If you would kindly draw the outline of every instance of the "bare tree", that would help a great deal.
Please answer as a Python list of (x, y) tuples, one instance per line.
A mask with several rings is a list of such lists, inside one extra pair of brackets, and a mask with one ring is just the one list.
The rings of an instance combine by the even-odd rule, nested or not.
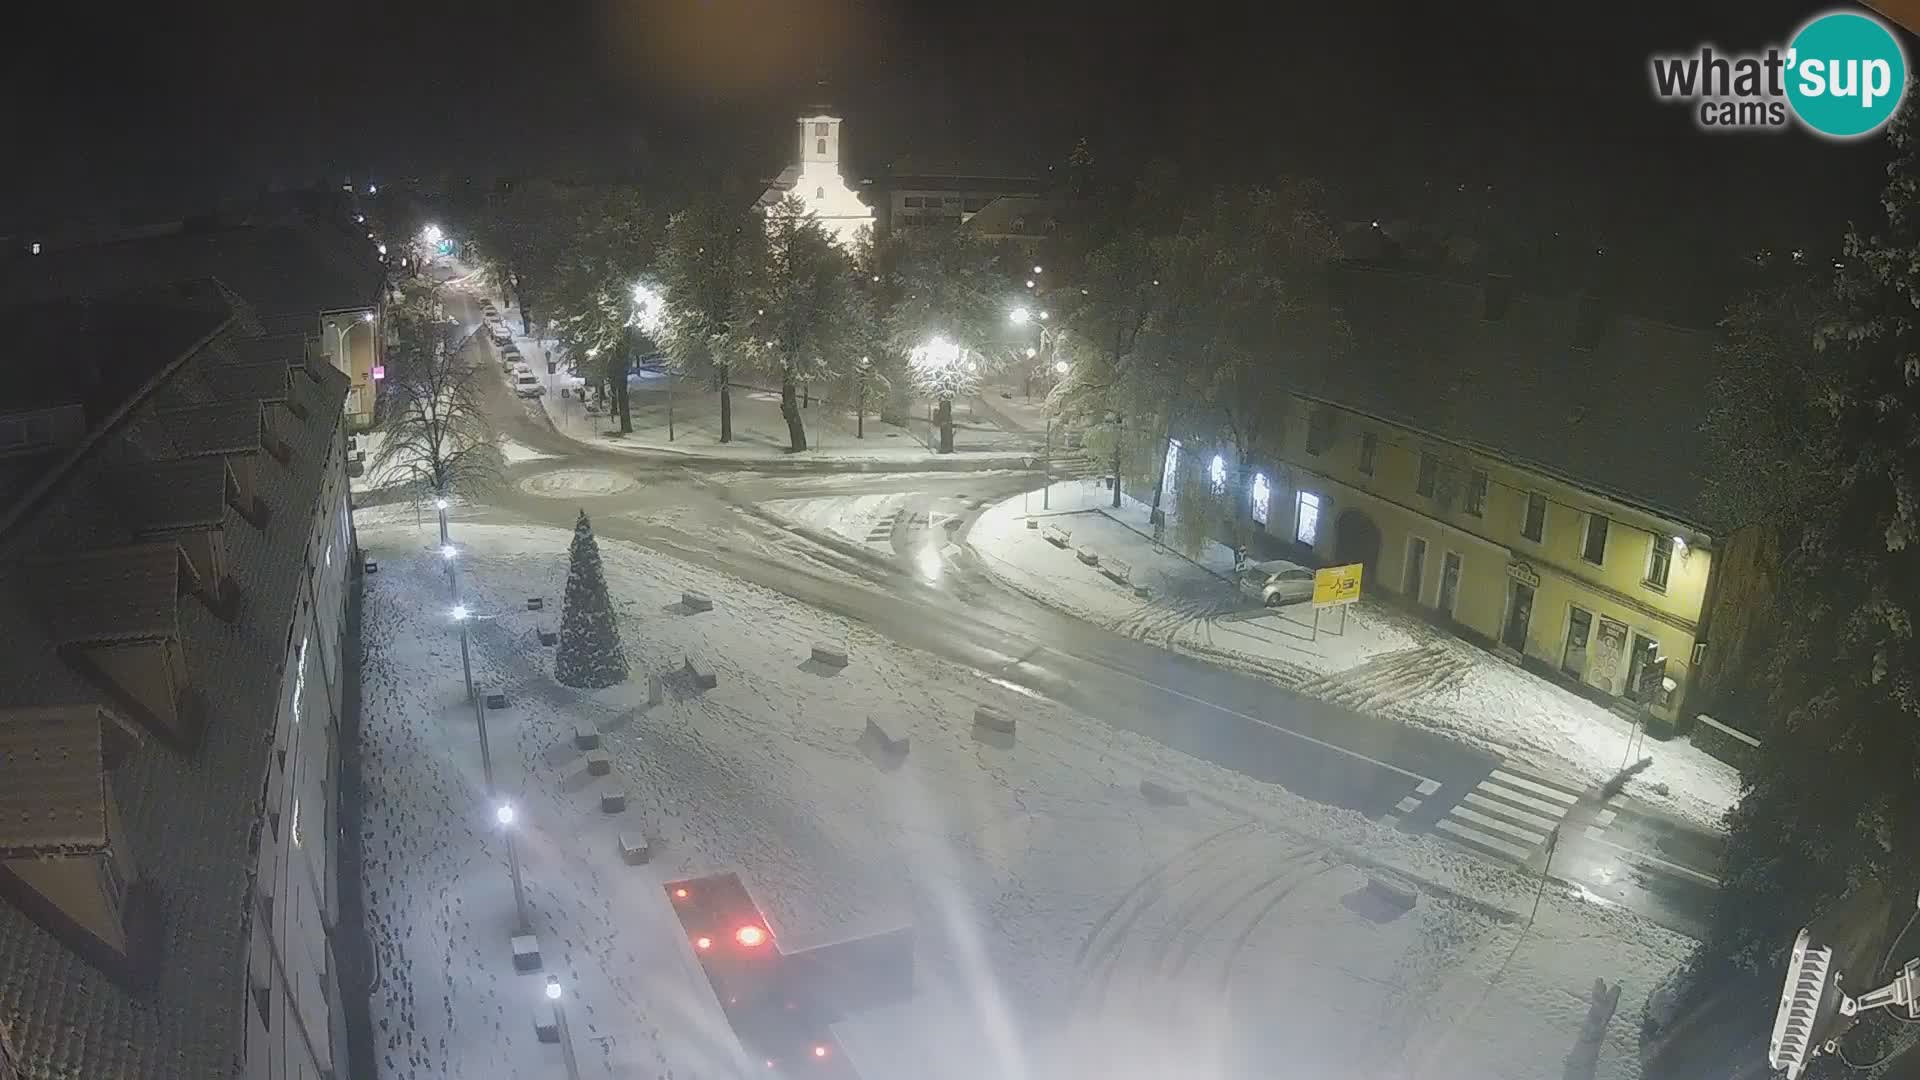
[(481, 369), (456, 348), (435, 288), (423, 284), (406, 288), (398, 302), (389, 306), (388, 324), (392, 332), (379, 426), (382, 437), (371, 462), (370, 474), (387, 479), (383, 485), (404, 492), (414, 499), (478, 494), (499, 481), (505, 462), (483, 407), (480, 390)]

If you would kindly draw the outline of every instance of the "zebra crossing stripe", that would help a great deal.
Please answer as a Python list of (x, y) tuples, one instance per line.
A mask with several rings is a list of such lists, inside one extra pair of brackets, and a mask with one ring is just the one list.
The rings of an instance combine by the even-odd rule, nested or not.
[(1412, 796), (1405, 796), (1396, 804), (1396, 808), (1401, 814), (1412, 813), (1420, 804), (1420, 800)]
[(1513, 789), (1495, 783), (1490, 779), (1479, 784), (1475, 791), (1492, 796), (1512, 805), (1552, 816), (1556, 819), (1566, 811), (1567, 805), (1536, 798)]
[(1530, 848), (1517, 845), (1474, 829), (1461, 826), (1449, 819), (1444, 818), (1435, 824), (1437, 829), (1450, 835), (1469, 846), (1483, 848), (1509, 857), (1523, 863), (1531, 854)]
[(1559, 819), (1544, 817), (1511, 807), (1477, 793), (1469, 793), (1462, 801), (1485, 810), (1502, 816), (1511, 821), (1527, 825), (1536, 825), (1542, 830), (1539, 835), (1543, 836), (1554, 828)]
[(1418, 794), (1423, 797), (1430, 796), (1439, 790), (1442, 785), (1438, 782), (1430, 779), (1425, 779), (1420, 782), (1417, 788)]
[(1505, 784), (1527, 790), (1568, 805), (1578, 802), (1578, 792), (1570, 792), (1496, 768), (1492, 773), (1491, 777)]

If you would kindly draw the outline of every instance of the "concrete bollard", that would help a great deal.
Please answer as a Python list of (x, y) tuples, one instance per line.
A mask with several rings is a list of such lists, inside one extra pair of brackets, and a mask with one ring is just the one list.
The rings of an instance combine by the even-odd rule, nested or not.
[(690, 613), (711, 611), (714, 605), (712, 600), (707, 594), (697, 591), (683, 591), (682, 602), (683, 607)]
[(549, 1007), (543, 999), (540, 1005), (536, 1006), (534, 1022), (537, 1040), (543, 1043), (557, 1043), (559, 1039), (558, 1017), (556, 1009)]
[(508, 703), (506, 695), (501, 692), (488, 692), (485, 696), (485, 707), (490, 710), (498, 710), (505, 709)]
[(1076, 559), (1083, 564), (1090, 566), (1098, 566), (1100, 561), (1098, 554), (1085, 547), (1076, 547), (1075, 552)]
[(650, 845), (644, 836), (636, 833), (621, 833), (619, 839), (622, 860), (629, 865), (643, 865), (650, 861)]
[(600, 749), (588, 750), (585, 756), (586, 764), (589, 775), (602, 776), (609, 775), (611, 768), (611, 759), (607, 751)]
[(825, 642), (815, 642), (811, 648), (811, 659), (817, 663), (834, 667), (845, 667), (848, 663), (848, 654), (844, 648)]
[(1150, 804), (1162, 806), (1188, 805), (1188, 796), (1186, 791), (1155, 779), (1147, 778), (1140, 781), (1140, 792)]
[(1030, 530), (1037, 530), (1040, 526), (1039, 519), (1029, 518), (1025, 522), (1025, 527)]
[(683, 672), (696, 688), (704, 690), (717, 688), (717, 674), (709, 670), (705, 671), (701, 670), (694, 657), (690, 655), (683, 657)]
[(600, 804), (602, 812), (606, 814), (617, 814), (625, 811), (627, 804), (627, 793), (623, 790), (612, 790), (601, 793)]
[(648, 706), (657, 706), (661, 704), (664, 696), (662, 680), (659, 674), (655, 673), (649, 676)]
[(532, 934), (513, 936), (510, 941), (515, 970), (522, 973), (540, 970), (542, 959), (537, 938)]
[(578, 750), (597, 750), (600, 745), (600, 733), (594, 725), (584, 723), (575, 725), (573, 737), (574, 744)]
[(369, 560), (364, 563), (363, 568), (364, 572), (368, 574), (378, 573), (378, 562)]
[(910, 750), (910, 738), (906, 736), (894, 737), (870, 716), (866, 721), (864, 730), (860, 740), (861, 747), (869, 754), (886, 760), (890, 763), (897, 763), (897, 759), (904, 758)]
[(542, 597), (530, 597), (526, 599), (526, 609), (530, 611), (538, 611), (543, 610), (544, 600)]
[(974, 712), (974, 727), (1001, 735), (1012, 736), (1016, 734), (1016, 720), (1004, 714), (992, 707), (984, 705), (977, 705)]
[(538, 635), (539, 641), (542, 646), (551, 647), (556, 646), (558, 641), (558, 632), (547, 630), (539, 630)]

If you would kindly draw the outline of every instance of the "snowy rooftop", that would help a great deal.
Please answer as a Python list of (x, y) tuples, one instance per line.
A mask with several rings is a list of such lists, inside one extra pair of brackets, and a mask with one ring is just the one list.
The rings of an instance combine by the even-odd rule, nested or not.
[(260, 402), (253, 400), (195, 405), (158, 414), (184, 454), (243, 453), (260, 450), (263, 415)]
[(231, 472), (223, 458), (211, 456), (142, 463), (114, 471), (108, 480), (118, 509), (136, 533), (204, 525), (221, 525), (224, 521), (228, 485), (232, 483)]
[(177, 632), (180, 563), (183, 559), (177, 544), (163, 541), (58, 554), (29, 560), (24, 564), (24, 583), (37, 600), (50, 625), (53, 640), (58, 644), (170, 637)]
[(1509, 458), (1639, 506), (1705, 526), (1699, 515), (1705, 438), (1698, 427), (1715, 362), (1712, 335), (1600, 308), (1597, 338), (1585, 349), (1574, 340), (1582, 316), (1580, 299), (1514, 293), (1503, 315), (1485, 318), (1482, 284), (1351, 264), (1333, 269), (1334, 295), (1352, 333), (1351, 347), (1335, 352), (1308, 346), (1300, 357), (1301, 393)]
[(98, 849), (108, 843), (105, 771), (113, 757), (108, 740), (133, 741), (134, 729), (121, 727), (106, 710), (97, 707), (77, 706), (57, 708), (0, 710), (0, 858)]
[[(308, 418), (283, 426), (295, 452), (287, 466), (262, 461), (256, 491), (274, 511), (264, 531), (230, 512), (224, 525), (229, 570), (246, 592), (234, 623), (223, 622), (197, 602), (175, 605), (187, 681), (200, 697), (209, 736), (190, 752), (148, 739), (106, 774), (129, 852), (164, 913), (156, 987), (137, 993), (88, 962), (16, 907), (0, 901), (0, 1027), (7, 1028), (22, 1076), (36, 1080), (202, 1080), (233, 1075), (243, 1037), (247, 908), (252, 866), (248, 839), (257, 822), (278, 681), (263, 666), (285, 653), (311, 517), (346, 392), (345, 378), (328, 367), (295, 377), (290, 391)], [(235, 344), (258, 332), (253, 311), (240, 307), (227, 327), (169, 377), (164, 396), (202, 408), (162, 415), (152, 394), (134, 404), (122, 422), (59, 477), (50, 495), (0, 537), (0, 566), (9, 570), (0, 597), (0, 708), (99, 705), (100, 693), (62, 658), (44, 616), (23, 588), (19, 568), (29, 560), (127, 545), (133, 538), (129, 516), (115, 500), (108, 476), (231, 443), (202, 420), (251, 416), (253, 446), (258, 447), (259, 404), (217, 405), (198, 367), (233, 363)], [(154, 629), (166, 620), (157, 586), (165, 560), (156, 547), (152, 556), (66, 562), (66, 571), (98, 590), (101, 602), (128, 610), (62, 615), (72, 636), (136, 623)], [(73, 838), (95, 835), (87, 820), (69, 824)], [(0, 794), (18, 799), (15, 785), (0, 779)]]

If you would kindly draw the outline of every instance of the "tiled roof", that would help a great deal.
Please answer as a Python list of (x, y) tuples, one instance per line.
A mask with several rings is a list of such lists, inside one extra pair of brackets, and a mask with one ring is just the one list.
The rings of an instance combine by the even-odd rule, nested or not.
[(227, 348), (233, 363), (254, 363), (271, 360), (281, 362), (292, 368), (303, 367), (306, 361), (308, 344), (308, 335), (296, 332), (247, 339), (232, 344)]
[(370, 247), (336, 229), (304, 222), (286, 221), (197, 231), (185, 230), (107, 244), (50, 250), (41, 257), (0, 262), (0, 295), (29, 299), (94, 296), (187, 279), (216, 278), (234, 289), (264, 324), (278, 324), (288, 317), (300, 316), (311, 326), (319, 311), (373, 306), (379, 296), (384, 274)]
[(7, 356), (0, 362), (0, 412), (24, 411), (68, 404), (82, 404), (90, 422), (97, 422), (136, 393), (161, 370), (216, 332), (231, 314), (211, 282), (191, 282), (141, 295), (86, 300), (68, 299), (16, 304), (0, 309), (0, 324), (8, 330)]
[(1714, 363), (1712, 335), (1612, 311), (1606, 314), (1591, 348), (1575, 347), (1581, 300), (1575, 297), (1543, 297), (1514, 292), (1503, 317), (1483, 318), (1484, 285), (1373, 267), (1344, 265), (1333, 270), (1333, 293), (1352, 335), (1347, 349), (1300, 348), (1275, 377), (1292, 379), (1301, 393), (1514, 461), (1582, 487), (1689, 524), (1711, 527), (1700, 506), (1704, 444), (1700, 425)]
[(124, 741), (138, 738), (133, 729), (120, 727), (104, 709), (84, 706), (0, 710), (0, 858), (100, 850), (108, 843), (108, 821), (105, 800), (109, 737)]
[(230, 469), (223, 458), (213, 455), (172, 460), (144, 462), (115, 470), (104, 478), (116, 508), (136, 535), (161, 530), (224, 524)]
[[(165, 429), (183, 455), (235, 453), (261, 450), (262, 410), (258, 401), (244, 400), (181, 407), (156, 413), (155, 418)], [(217, 377), (209, 375), (210, 382)]]
[(37, 599), (50, 626), (55, 644), (141, 640), (175, 636), (178, 631), (178, 600), (180, 567), (183, 557), (177, 544), (167, 540), (108, 548), (96, 548), (31, 559), (24, 564), (25, 586)]
[[(0, 900), (0, 1012), (26, 1080), (209, 1080), (236, 1076), (244, 1054), (247, 990), (246, 958), (253, 865), (249, 836), (261, 817), (261, 796), (282, 680), (273, 665), (283, 656), (304, 569), (306, 539), (347, 390), (346, 377), (329, 367), (293, 380), (292, 392), (305, 413), (282, 428), (295, 453), (287, 466), (263, 457), (255, 478), (256, 492), (276, 509), (262, 530), (234, 515), (225, 524), (228, 570), (247, 590), (231, 624), (193, 601), (178, 605), (182, 658), (205, 724), (205, 737), (188, 753), (161, 740), (146, 740), (110, 773), (110, 782), (132, 857), (165, 911), (157, 988), (131, 992), (8, 903)], [(0, 536), (0, 568), (53, 552), (124, 545), (132, 536), (103, 479), (110, 470), (168, 454), (171, 427), (158, 424), (149, 402), (62, 480), (53, 501)], [(98, 702), (99, 694), (62, 661), (39, 613), (14, 586), (0, 591), (0, 707)], [(194, 369), (211, 362), (246, 332), (235, 326), (176, 375), (189, 399), (204, 400), (204, 381)]]
[(252, 401), (279, 402), (287, 400), (290, 369), (285, 363), (270, 360), (261, 362), (228, 364), (207, 368), (206, 375), (209, 386), (216, 397), (224, 401)]

